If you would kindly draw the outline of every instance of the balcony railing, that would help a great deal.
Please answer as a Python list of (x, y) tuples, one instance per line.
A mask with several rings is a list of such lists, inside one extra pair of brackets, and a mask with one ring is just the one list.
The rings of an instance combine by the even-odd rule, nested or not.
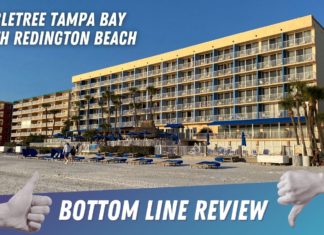
[(280, 66), (282, 65), (282, 61), (281, 59), (278, 59), (274, 60), (269, 60), (264, 62), (260, 62), (258, 65), (258, 66), (260, 69), (265, 68), (269, 68), (273, 67)]
[(245, 96), (241, 97), (237, 97), (236, 100), (237, 103), (247, 103), (256, 102), (257, 98), (256, 96)]
[(196, 102), (195, 105), (196, 108), (200, 108), (209, 107), (213, 106), (213, 101), (204, 101), (200, 102)]
[(314, 38), (311, 36), (305, 36), (307, 37), (295, 38), (291, 39), (283, 42), (284, 46), (285, 47), (290, 47), (312, 43), (314, 42)]
[(211, 72), (209, 73), (203, 73), (197, 74), (195, 75), (196, 79), (197, 80), (202, 79), (206, 79), (211, 78), (212, 74)]
[(218, 91), (229, 90), (233, 89), (233, 84), (232, 82), (230, 83), (224, 84), (224, 83), (216, 85), (216, 90)]
[(221, 54), (223, 55), (218, 55), (214, 57), (214, 62), (218, 62), (232, 59), (233, 57), (233, 52), (229, 52), (231, 53)]
[(314, 72), (308, 72), (304, 73), (297, 73), (286, 75), (284, 77), (285, 81), (299, 81), (312, 80), (316, 79), (316, 73)]
[(205, 93), (212, 92), (214, 90), (213, 87), (214, 86), (210, 86), (206, 87), (196, 88), (196, 94), (201, 93)]
[(270, 51), (277, 50), (282, 48), (282, 43), (281, 41), (277, 41), (279, 42), (269, 44), (267, 45), (263, 45), (261, 48), (261, 52), (265, 52)]
[(194, 76), (193, 75), (191, 76), (187, 76), (179, 77), (178, 79), (178, 83), (190, 81), (193, 81), (194, 80)]
[(272, 93), (274, 94), (259, 95), (258, 98), (259, 101), (273, 101), (282, 99), (286, 94), (287, 93)]
[(271, 77), (269, 76), (270, 77), (260, 78), (259, 81), (259, 85), (266, 85), (271, 84), (278, 83), (282, 82), (282, 76)]
[(233, 98), (227, 98), (225, 99), (220, 99), (215, 101), (215, 105), (219, 106), (224, 105), (232, 105), (234, 102)]
[(235, 67), (235, 72), (238, 73), (250, 71), (255, 70), (257, 68), (256, 64), (250, 64), (248, 65)]
[(247, 80), (239, 82), (238, 81), (235, 85), (236, 88), (244, 88), (248, 87), (257, 86), (258, 82), (258, 80), (256, 79), (252, 79), (254, 80)]
[(284, 58), (284, 63), (287, 64), (297, 63), (311, 61), (315, 58), (313, 54), (309, 53), (311, 54), (307, 54), (296, 56), (295, 56)]
[(218, 70), (214, 72), (214, 76), (220, 76), (231, 75), (233, 73), (232, 68), (227, 68), (229, 69), (219, 70)]
[(245, 49), (247, 50), (236, 51), (235, 54), (236, 57), (241, 57), (253, 55), (257, 54), (259, 52), (259, 48), (257, 47), (253, 47), (255, 48)]
[(179, 96), (186, 95), (191, 95), (195, 93), (195, 90), (193, 89), (189, 89), (187, 90), (179, 90), (178, 93)]
[(192, 63), (185, 62), (187, 63), (179, 63), (178, 66), (179, 71), (180, 69), (184, 69), (193, 67), (193, 63), (191, 62)]
[(212, 63), (213, 61), (212, 57), (208, 58), (206, 58), (198, 60), (195, 61), (196, 66), (206, 65)]

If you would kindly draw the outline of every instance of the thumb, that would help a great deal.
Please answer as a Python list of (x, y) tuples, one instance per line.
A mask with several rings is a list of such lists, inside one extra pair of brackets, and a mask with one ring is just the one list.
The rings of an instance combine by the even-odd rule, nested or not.
[(302, 205), (294, 205), (292, 208), (288, 217), (288, 221), (290, 226), (293, 227), (295, 226), (295, 222), (296, 218), (305, 206), (305, 204), (300, 204)]
[(22, 191), (26, 194), (32, 194), (37, 183), (39, 178), (39, 173), (37, 172), (35, 172), (31, 178), (30, 178), (22, 189), (21, 191)]

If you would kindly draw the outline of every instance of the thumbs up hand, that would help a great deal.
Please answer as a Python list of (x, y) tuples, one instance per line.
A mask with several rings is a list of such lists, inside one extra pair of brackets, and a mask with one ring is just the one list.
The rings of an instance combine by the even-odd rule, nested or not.
[(15, 194), (7, 203), (0, 205), (0, 213), (6, 217), (2, 221), (2, 227), (12, 228), (24, 231), (31, 232), (35, 232), (41, 230), (41, 225), (44, 221), (45, 217), (50, 211), (49, 207), (52, 203), (51, 199), (46, 196), (37, 196), (33, 195), (33, 191), (37, 183), (39, 176), (40, 175), (36, 172), (29, 180), (24, 187)]
[(324, 191), (324, 177), (323, 173), (314, 173), (302, 170), (298, 171), (291, 171), (287, 172), (281, 176), (280, 181), (277, 186), (278, 186), (278, 193), (279, 197), (277, 202), (283, 205), (293, 204), (293, 206), (288, 217), (288, 221), (291, 227), (295, 227), (295, 221), (298, 215), (307, 204), (309, 202), (316, 196)]

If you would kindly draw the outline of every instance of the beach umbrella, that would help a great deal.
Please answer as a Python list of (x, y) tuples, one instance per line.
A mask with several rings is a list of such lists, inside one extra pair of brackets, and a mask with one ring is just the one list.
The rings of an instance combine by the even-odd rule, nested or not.
[(241, 139), (241, 144), (242, 146), (246, 146), (246, 137), (244, 132), (242, 132)]

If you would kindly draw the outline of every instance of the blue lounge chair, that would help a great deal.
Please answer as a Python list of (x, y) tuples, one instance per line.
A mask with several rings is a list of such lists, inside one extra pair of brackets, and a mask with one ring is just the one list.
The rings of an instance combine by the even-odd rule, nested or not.
[(90, 161), (99, 162), (104, 160), (105, 158), (106, 157), (99, 155), (101, 154), (96, 154), (96, 156), (92, 158), (89, 159)]
[(166, 160), (164, 161), (157, 163), (163, 166), (179, 166), (183, 165), (183, 160)]
[(224, 158), (222, 157), (216, 157), (215, 160), (217, 162), (224, 162)]
[(203, 162), (199, 162), (191, 166), (194, 167), (208, 169), (217, 169), (222, 165), (218, 162), (214, 161), (201, 161)]
[(22, 155), (26, 158), (32, 158), (37, 157), (38, 152), (37, 151), (36, 149), (32, 149), (28, 148), (29, 149), (23, 149), (22, 151)]
[(143, 158), (145, 157), (139, 157), (141, 158), (132, 159), (134, 160), (127, 161), (127, 163), (134, 164), (142, 165), (151, 164), (153, 163), (153, 159)]

